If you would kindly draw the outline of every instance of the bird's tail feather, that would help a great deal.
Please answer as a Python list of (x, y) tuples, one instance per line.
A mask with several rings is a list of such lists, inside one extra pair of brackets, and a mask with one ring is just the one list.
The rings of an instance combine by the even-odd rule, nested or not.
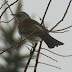
[(40, 37), (43, 41), (44, 39), (44, 41), (47, 45), (49, 48), (54, 48), (56, 45), (58, 48), (58, 45), (63, 45), (63, 43), (55, 39), (48, 34), (43, 34), (45, 35), (40, 35)]

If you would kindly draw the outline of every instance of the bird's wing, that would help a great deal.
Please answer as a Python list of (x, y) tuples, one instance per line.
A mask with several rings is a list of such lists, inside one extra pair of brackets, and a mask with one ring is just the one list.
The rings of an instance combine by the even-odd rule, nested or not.
[(37, 21), (30, 19), (27, 19), (23, 20), (23, 21), (19, 23), (19, 27), (18, 27), (21, 33), (24, 33), (25, 32), (29, 34), (31, 33), (36, 29), (38, 30), (33, 34), (39, 35), (37, 34), (41, 34), (48, 33), (48, 31), (44, 26), (39, 24)]

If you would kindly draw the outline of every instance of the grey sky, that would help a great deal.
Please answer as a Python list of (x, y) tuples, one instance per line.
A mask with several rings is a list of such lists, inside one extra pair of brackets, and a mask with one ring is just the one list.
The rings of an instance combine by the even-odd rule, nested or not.
[[(53, 58), (58, 60), (60, 62), (55, 62), (50, 59), (45, 57), (41, 55), (40, 58), (40, 60), (38, 61), (49, 63), (47, 64), (51, 64), (59, 67), (63, 69), (61, 70), (48, 66), (44, 66), (46, 65), (39, 64), (38, 69), (38, 71), (36, 72), (69, 72), (67, 71), (72, 72), (72, 57), (68, 57), (66, 58), (60, 57), (46, 51), (41, 50), (43, 51), (41, 52), (43, 52), (49, 56), (51, 56)], [(67, 7), (70, 0), (53, 0), (47, 13), (45, 20), (46, 25), (48, 28), (49, 29), (50, 29), (62, 18)], [(35, 15), (35, 18), (34, 19), (39, 22), (40, 22), (39, 16), (40, 17), (42, 18), (44, 14), (46, 8), (49, 0), (22, 0), (23, 2), (22, 7), (22, 11), (23, 11), (27, 12), (30, 16)], [(72, 28), (68, 29), (70, 30), (69, 32), (61, 33), (50, 33), (52, 36), (60, 41), (61, 41), (65, 44), (63, 46), (57, 47), (53, 49), (50, 50), (52, 51), (62, 55), (68, 55), (72, 54), (72, 33), (71, 35), (72, 31)], [(61, 23), (60, 24), (55, 30), (58, 29), (64, 28), (68, 26), (72, 25), (72, 2), (71, 5), (67, 14), (63, 22)], [(44, 42), (43, 44), (43, 48), (47, 48), (46, 44)], [(15, 7), (15, 5), (12, 7), (13, 13), (15, 13), (14, 9)], [(29, 71), (33, 68), (30, 69), (29, 67), (28, 71), (31, 72), (33, 71)], [(13, 0), (10, 0), (9, 3), (13, 2)]]

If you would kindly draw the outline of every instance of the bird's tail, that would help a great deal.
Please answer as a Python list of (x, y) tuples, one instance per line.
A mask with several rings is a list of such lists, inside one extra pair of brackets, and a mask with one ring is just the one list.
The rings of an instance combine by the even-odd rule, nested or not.
[(47, 45), (49, 48), (54, 48), (56, 45), (58, 48), (58, 45), (62, 45), (65, 44), (55, 39), (48, 34), (43, 34), (45, 35), (40, 35), (40, 37), (43, 41), (44, 39), (44, 41)]

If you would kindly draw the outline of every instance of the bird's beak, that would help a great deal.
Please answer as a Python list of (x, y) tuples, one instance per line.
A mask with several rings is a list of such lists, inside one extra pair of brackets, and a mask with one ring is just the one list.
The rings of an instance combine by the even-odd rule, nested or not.
[(17, 15), (15, 14), (10, 14), (15, 17)]

